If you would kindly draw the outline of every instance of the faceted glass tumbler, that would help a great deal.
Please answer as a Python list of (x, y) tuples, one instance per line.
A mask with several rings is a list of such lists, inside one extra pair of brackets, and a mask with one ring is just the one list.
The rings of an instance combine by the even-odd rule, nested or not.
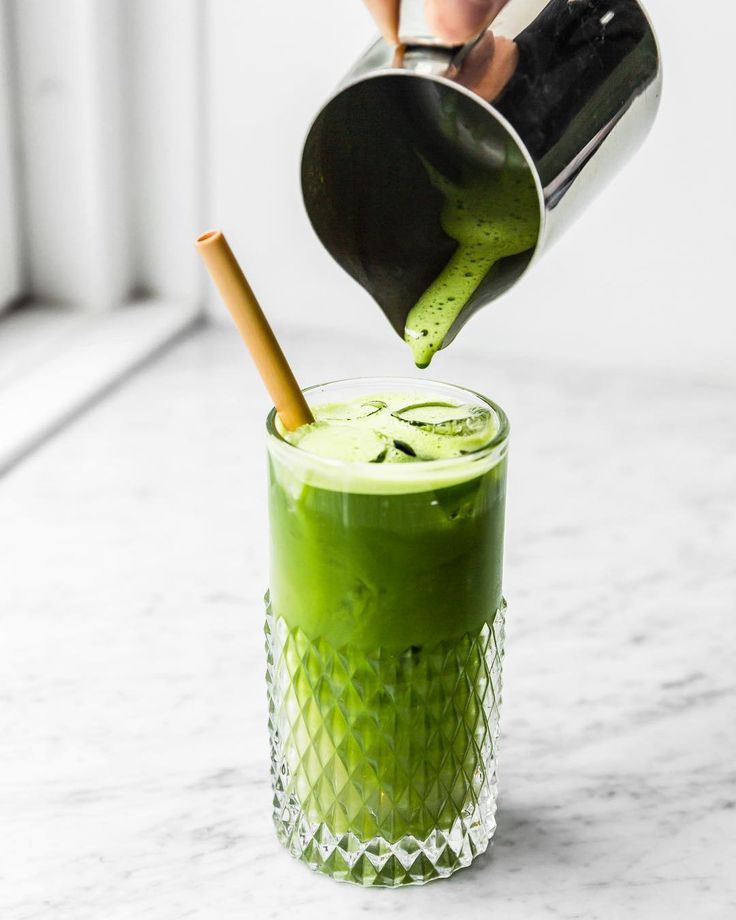
[(378, 649), (369, 653), (348, 645), (336, 649), (324, 640), (312, 641), (298, 628), (290, 628), (267, 607), (266, 640), (274, 820), (279, 838), (294, 856), (332, 878), (368, 886), (419, 884), (454, 873), (485, 851), (496, 828), (497, 758), (505, 627), (505, 605), (476, 633), (429, 647), (410, 648), (398, 654)]
[(407, 409), (450, 407), (468, 411), (436, 433), (443, 438), (458, 437), (479, 418), (488, 428), (488, 444), (443, 458), (401, 462), (359, 462), (320, 456), (288, 443), (274, 411), (268, 418), (270, 573), (266, 615), (267, 675), (275, 825), (279, 839), (296, 858), (329, 877), (368, 886), (419, 884), (453, 874), (485, 850), (495, 830), (496, 778), (505, 611), (501, 580), (509, 423), (502, 409), (479, 394), (439, 382), (376, 378), (328, 383), (305, 392), (314, 409), (321, 404), (339, 421), (365, 409), (371, 418), (385, 410), (402, 424), (412, 425), (386, 402), (405, 398)]

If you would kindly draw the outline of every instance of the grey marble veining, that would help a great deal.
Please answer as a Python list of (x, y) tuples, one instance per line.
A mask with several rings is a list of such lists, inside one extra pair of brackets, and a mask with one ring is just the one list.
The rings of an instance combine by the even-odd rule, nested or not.
[[(440, 356), (434, 374), (487, 392), (508, 409), (513, 424), (506, 566), (509, 619), (501, 761), (499, 827), (493, 848), (470, 869), (420, 890), (365, 891), (314, 876), (281, 851), (271, 829), (262, 626), (267, 554), (262, 423), (267, 401), (232, 331), (212, 328), (187, 341), (127, 384), (0, 482), (0, 916), (5, 920), (150, 920), (381, 916), (588, 920), (628, 918), (723, 920), (736, 916), (736, 468), (736, 391), (727, 387), (484, 356), (457, 347)], [(304, 383), (328, 377), (394, 372), (409, 365), (399, 341), (367, 346), (294, 335), (285, 342)]]

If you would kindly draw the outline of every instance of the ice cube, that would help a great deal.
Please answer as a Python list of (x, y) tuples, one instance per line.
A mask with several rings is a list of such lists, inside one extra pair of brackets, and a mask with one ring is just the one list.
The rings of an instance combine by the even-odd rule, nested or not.
[(384, 435), (371, 429), (360, 428), (358, 429), (337, 423), (330, 423), (326, 421), (318, 421), (297, 431), (290, 442), (303, 450), (324, 457), (349, 462), (357, 462), (376, 463), (384, 461), (389, 447), (389, 441)]
[(439, 435), (465, 437), (476, 434), (490, 427), (492, 421), (491, 412), (479, 406), (458, 405), (444, 402), (426, 402), (405, 407), (392, 413), (395, 418), (430, 433)]
[(313, 407), (318, 420), (333, 421), (348, 421), (370, 417), (386, 408), (386, 403), (380, 400), (370, 400), (361, 404), (351, 403), (327, 405)]

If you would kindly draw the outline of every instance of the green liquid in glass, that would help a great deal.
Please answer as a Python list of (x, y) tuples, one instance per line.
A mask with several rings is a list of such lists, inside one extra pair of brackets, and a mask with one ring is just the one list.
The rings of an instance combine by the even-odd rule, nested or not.
[[(333, 835), (354, 834), (361, 842), (378, 836), (392, 843), (409, 835), (423, 839), (437, 828), (446, 829), (478, 805), (488, 781), (483, 769), (494, 756), (501, 654), (493, 631), (502, 615), (501, 584), (506, 458), (473, 459), (473, 453), (493, 439), (499, 424), (490, 411), (408, 393), (377, 394), (349, 404), (315, 408), (316, 424), (287, 437), (305, 450), (270, 444), (271, 596), (272, 629), (277, 635), (277, 713), (280, 753), (286, 774), (284, 800), (294, 794), (308, 822), (327, 826)], [(363, 460), (313, 472), (306, 446), (331, 461), (363, 451)], [(435, 473), (429, 459), (456, 459)], [(490, 675), (491, 660), (498, 660), (498, 675)]]

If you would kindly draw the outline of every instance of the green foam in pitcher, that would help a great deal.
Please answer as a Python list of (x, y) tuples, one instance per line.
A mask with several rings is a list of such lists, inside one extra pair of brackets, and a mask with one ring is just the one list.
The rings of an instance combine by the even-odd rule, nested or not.
[(435, 354), (442, 346), (454, 322), (480, 285), (500, 260), (526, 252), (534, 247), (538, 239), (540, 223), (538, 193), (526, 163), (509, 147), (503, 169), (491, 172), (465, 166), (458, 181), (450, 180), (422, 158), (433, 185), (445, 197), (440, 219), (442, 228), (458, 245), (446, 266), (411, 309), (406, 320), (404, 337), (410, 348), (416, 365), (421, 368), (427, 367)]

